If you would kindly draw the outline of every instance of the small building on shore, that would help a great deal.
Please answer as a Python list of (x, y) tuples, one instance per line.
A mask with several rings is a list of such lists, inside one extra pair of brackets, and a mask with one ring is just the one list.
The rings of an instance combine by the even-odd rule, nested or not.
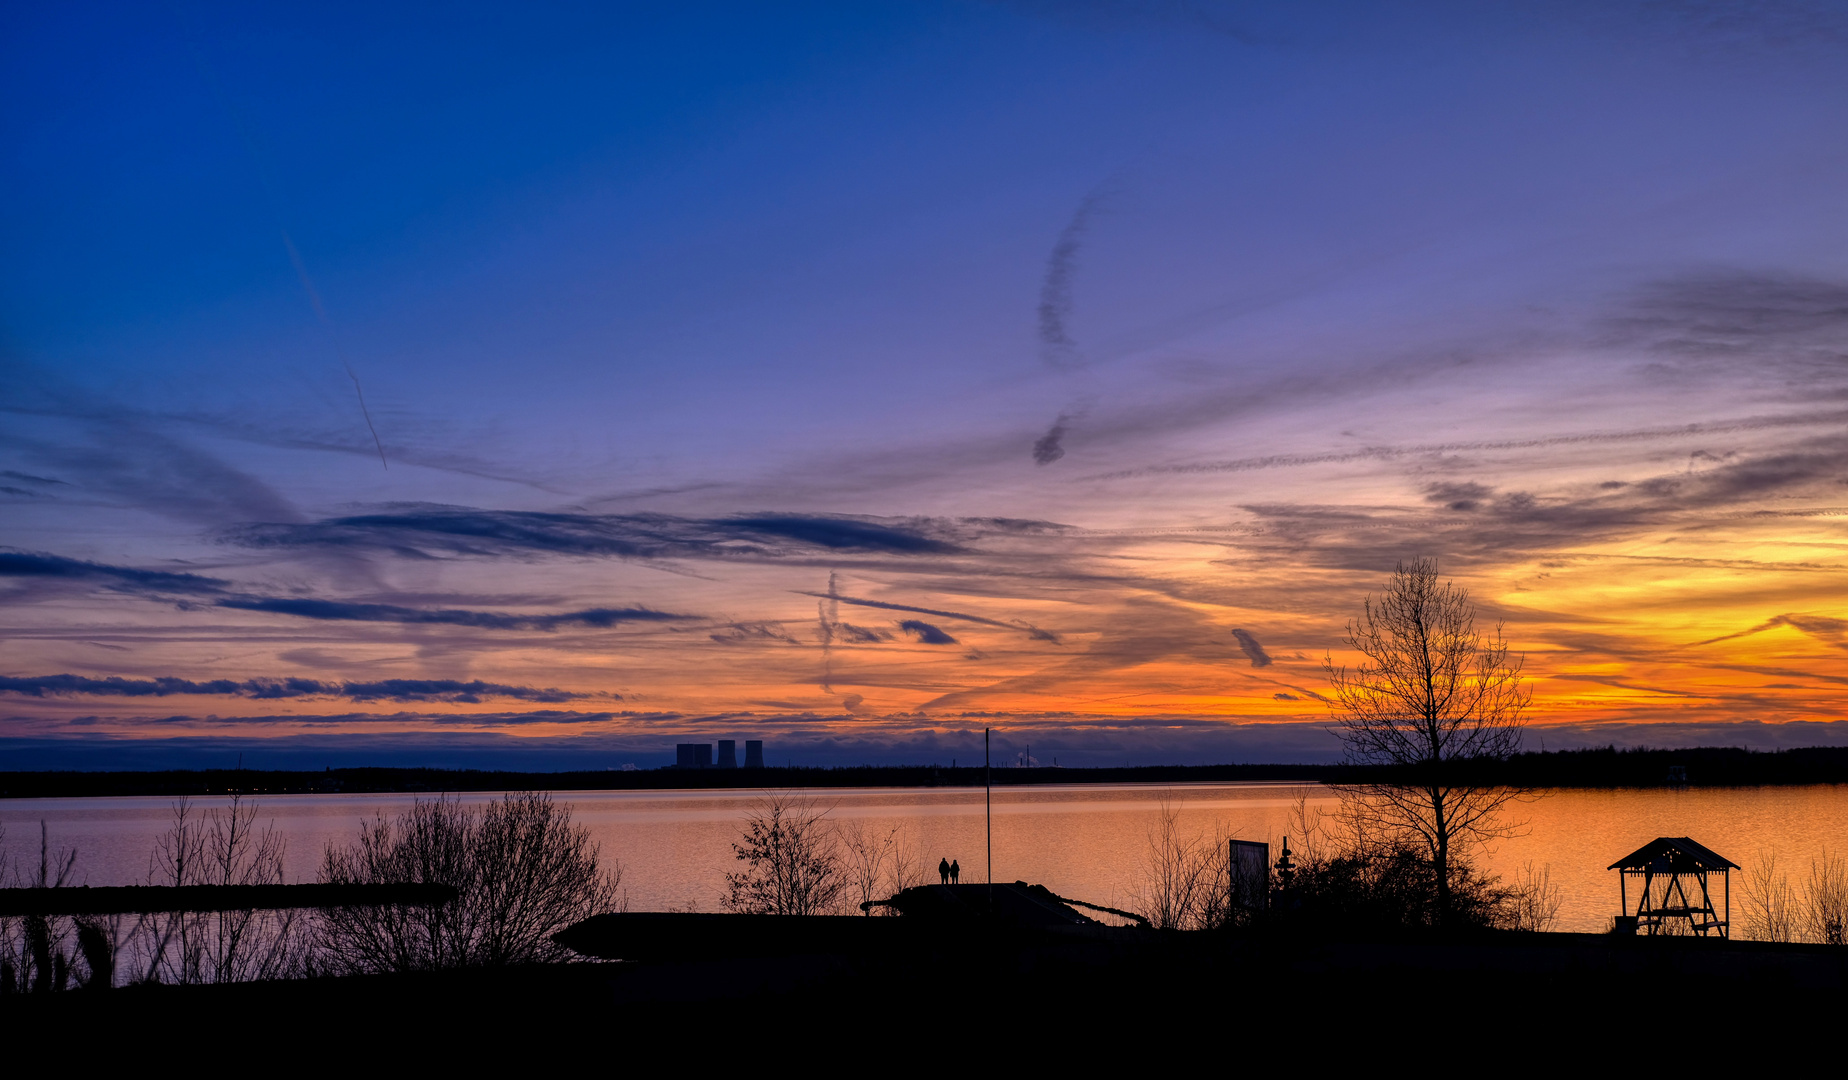
[[(1621, 913), (1614, 928), (1619, 932), (1655, 935), (1683, 932), (1698, 936), (1730, 937), (1730, 871), (1739, 865), (1687, 837), (1658, 837), (1606, 868), (1619, 871)], [(1724, 908), (1716, 910), (1710, 888), (1710, 876), (1719, 874)], [(1638, 903), (1633, 910), (1628, 900), (1634, 883)]]

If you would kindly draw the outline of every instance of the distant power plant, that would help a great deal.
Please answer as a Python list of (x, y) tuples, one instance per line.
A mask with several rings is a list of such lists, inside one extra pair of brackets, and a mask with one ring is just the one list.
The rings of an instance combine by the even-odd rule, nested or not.
[[(717, 759), (715, 765), (712, 745), (705, 743), (681, 743), (676, 745), (676, 768), (691, 769), (705, 769), (709, 768), (732, 769), (738, 768), (735, 740), (720, 740), (717, 744)], [(744, 768), (764, 768), (763, 742), (759, 740), (746, 740)]]

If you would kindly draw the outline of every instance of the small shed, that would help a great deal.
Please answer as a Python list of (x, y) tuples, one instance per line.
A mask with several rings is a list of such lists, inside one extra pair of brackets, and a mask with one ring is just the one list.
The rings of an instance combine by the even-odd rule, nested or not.
[[(1620, 900), (1624, 914), (1619, 917), (1618, 928), (1653, 935), (1672, 932), (1670, 925), (1684, 919), (1693, 935), (1729, 937), (1730, 909), (1730, 871), (1739, 865), (1687, 837), (1658, 837), (1606, 868), (1619, 871)], [(1711, 898), (1710, 875), (1717, 873), (1722, 878), (1723, 915), (1716, 910)], [(1637, 879), (1639, 901), (1633, 912), (1627, 898), (1632, 878)]]

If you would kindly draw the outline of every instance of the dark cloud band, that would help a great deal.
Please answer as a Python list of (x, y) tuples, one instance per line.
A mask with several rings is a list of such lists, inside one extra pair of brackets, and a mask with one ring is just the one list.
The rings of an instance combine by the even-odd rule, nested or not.
[[(498, 630), (554, 630), (568, 626), (607, 628), (623, 623), (685, 621), (696, 617), (642, 608), (596, 608), (570, 612), (529, 615), (458, 609), (427, 609), (401, 605), (304, 598), (231, 595), (210, 601), (217, 607), (328, 621), (376, 622), (460, 626)], [(179, 594), (208, 596), (227, 592), (230, 582), (199, 575), (110, 566), (39, 553), (0, 551), (0, 577), (81, 582), (157, 597)]]
[(61, 674), (35, 677), (0, 677), (0, 692), (43, 698), (78, 695), (119, 697), (230, 696), (263, 700), (314, 697), (336, 697), (359, 701), (374, 701), (474, 703), (487, 698), (502, 698), (545, 703), (558, 703), (592, 697), (583, 693), (472, 680), (391, 679), (366, 682), (332, 682), (299, 678), (196, 681), (170, 677), (131, 679), (119, 677), (96, 678)]
[(228, 583), (222, 580), (193, 574), (117, 567), (41, 553), (17, 551), (0, 551), (0, 577), (51, 579), (98, 582), (106, 585), (144, 590), (200, 594), (222, 591)]
[(217, 607), (287, 615), (326, 621), (379, 622), (412, 625), (448, 625), (497, 630), (554, 630), (570, 624), (604, 629), (621, 623), (680, 621), (694, 617), (642, 608), (596, 609), (546, 615), (523, 615), (456, 609), (421, 609), (396, 605), (290, 598), (237, 598), (218, 601)]
[(896, 555), (953, 553), (961, 549), (926, 521), (893, 522), (841, 516), (772, 514), (701, 520), (660, 514), (609, 515), (482, 510), (464, 507), (416, 506), (387, 512), (331, 518), (305, 524), (266, 524), (243, 527), (224, 534), (226, 541), (250, 548), (345, 549), (382, 550), (413, 557), (543, 555), (613, 558), (700, 558), (775, 557), (820, 552), (863, 552)]

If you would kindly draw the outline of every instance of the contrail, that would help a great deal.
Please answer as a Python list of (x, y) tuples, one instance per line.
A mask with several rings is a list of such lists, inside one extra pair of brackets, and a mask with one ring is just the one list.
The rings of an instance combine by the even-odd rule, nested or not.
[(1237, 641), (1241, 649), (1248, 658), (1254, 668), (1262, 668), (1270, 665), (1273, 661), (1253, 635), (1242, 629), (1233, 629), (1231, 633)]
[(354, 386), (357, 400), (383, 466), (388, 470), (389, 465), (355, 371), (348, 358), (300, 253), (282, 222), (281, 203), (263, 163), (253, 131), (220, 82), (192, 30), (175, 8), (172, 13), (208, 89), (218, 101), (240, 138), (270, 206), (289, 257), (318, 320), (329, 337), (345, 371)]
[(831, 571), (829, 575), (828, 593), (818, 600), (817, 606), (822, 644), (823, 671), (821, 687), (824, 693), (833, 694), (832, 679), (831, 647), (835, 631), (835, 624), (839, 622), (836, 573)]
[(1091, 215), (1103, 197), (1103, 191), (1095, 191), (1084, 198), (1060, 234), (1049, 256), (1038, 308), (1039, 330), (1043, 358), (1052, 368), (1065, 369), (1078, 363), (1077, 346), (1069, 334), (1066, 324), (1072, 309), (1072, 280), (1076, 271), (1076, 259), (1083, 242)]
[(301, 284), (318, 319), (332, 341), (337, 355), (355, 390), (357, 399), (369, 431), (373, 438), (382, 466), (388, 470), (389, 466), (381, 441), (363, 396), (363, 389), (334, 329), (304, 261), (286, 229), (278, 229)]
[(1524, 439), (1460, 441), (1456, 442), (1374, 446), (1319, 454), (1277, 455), (1216, 462), (1142, 467), (1088, 476), (1086, 480), (1117, 480), (1164, 474), (1198, 474), (1239, 472), (1369, 460), (1392, 460), (1422, 454), (1545, 448), (1555, 446), (1628, 442), (1768, 429), (1835, 424), (1848, 418), (1848, 414), (1833, 411), (1778, 417), (1757, 417), (1740, 420)]
[(1061, 443), (1068, 430), (1068, 424), (1072, 418), (1067, 413), (1061, 413), (1046, 434), (1035, 442), (1032, 455), (1036, 464), (1042, 466), (1050, 464), (1062, 458), (1066, 453)]
[(1033, 639), (1062, 643), (1056, 634), (1023, 621), (1006, 622), (972, 614), (849, 597), (837, 593), (831, 574), (830, 591), (826, 594), (797, 590), (797, 594), (821, 598), (838, 615), (838, 605), (842, 603), (878, 609), (926, 614), (1017, 631), (1024, 631)]

